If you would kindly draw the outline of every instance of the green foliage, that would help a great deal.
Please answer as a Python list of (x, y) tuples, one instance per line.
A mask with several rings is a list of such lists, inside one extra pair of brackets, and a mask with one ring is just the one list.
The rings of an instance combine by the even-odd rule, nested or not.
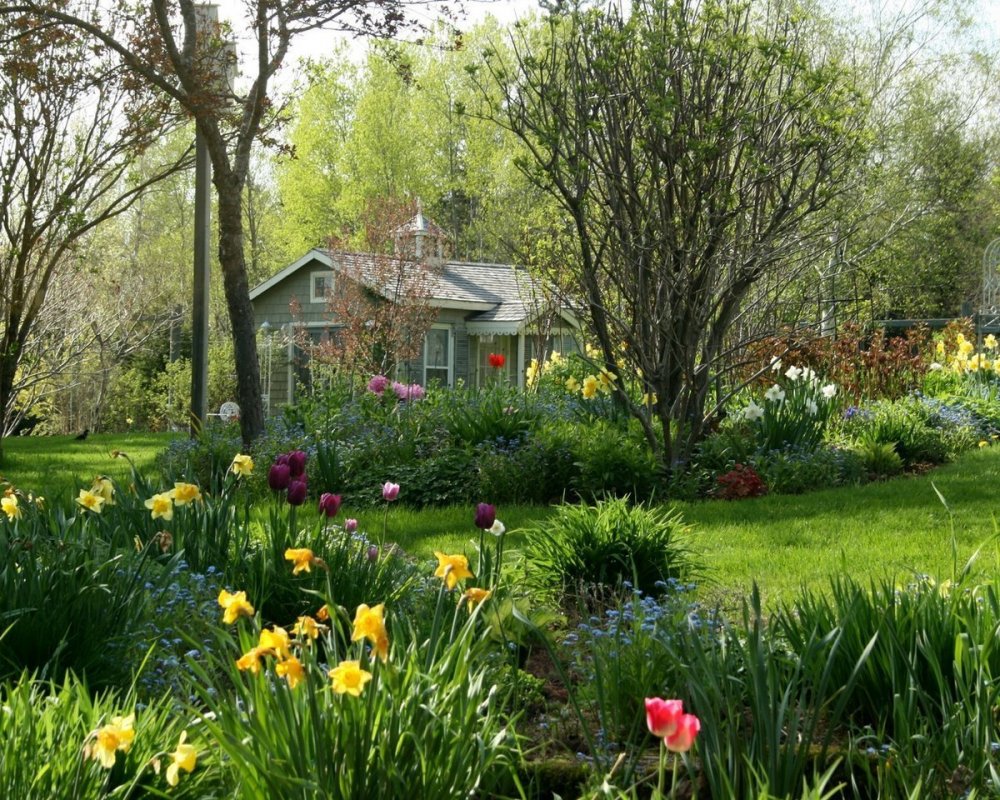
[(528, 570), (528, 580), (534, 585), (569, 593), (599, 584), (615, 587), (627, 580), (643, 592), (654, 592), (657, 583), (672, 578), (687, 578), (697, 571), (696, 561), (687, 544), (688, 528), (683, 522), (679, 512), (631, 503), (625, 498), (600, 501), (595, 505), (563, 505), (548, 519), (526, 529), (525, 559)]
[(535, 426), (537, 418), (534, 408), (525, 394), (514, 388), (491, 387), (477, 392), (456, 392), (450, 396), (451, 402), (446, 406), (444, 424), (451, 435), (461, 444), (474, 447), (485, 442), (510, 441), (521, 439)]
[[(463, 604), (445, 612), (441, 590), (438, 612), (441, 624), (427, 641), (406, 635), (406, 624), (394, 606), (386, 605), (390, 639), (389, 659), (384, 663), (368, 658), (364, 642), (342, 650), (333, 638), (325, 637), (316, 645), (296, 649), (305, 670), (304, 680), (295, 688), (269, 674), (269, 662), (256, 674), (236, 670), (237, 644), (227, 635), (221, 635), (207, 662), (195, 666), (200, 675), (199, 700), (212, 714), (205, 722), (205, 732), (226, 755), (225, 770), (232, 783), (253, 796), (369, 798), (375, 796), (425, 798), (462, 797), (481, 793), (486, 795), (512, 771), (515, 744), (499, 713), (502, 703), (484, 656), (490, 645), (479, 631), (476, 615), (469, 615)], [(373, 675), (358, 697), (333, 692), (325, 669), (352, 658)], [(256, 642), (256, 628), (240, 636), (245, 651)], [(254, 709), (249, 715), (239, 709)]]
[(571, 486), (580, 498), (596, 498), (608, 496), (647, 498), (652, 495), (656, 486), (659, 468), (655, 458), (644, 440), (631, 430), (624, 430), (613, 422), (597, 419), (577, 441), (574, 450), (574, 455), (579, 472)]
[(874, 441), (862, 441), (856, 446), (856, 450), (865, 470), (871, 475), (877, 477), (890, 477), (900, 474), (904, 468), (903, 460), (896, 450), (894, 443), (881, 443)]
[(907, 467), (916, 463), (941, 463), (947, 460), (949, 455), (948, 444), (943, 431), (938, 425), (930, 424), (930, 410), (916, 398), (893, 402), (880, 402), (871, 407), (869, 414), (855, 416), (846, 428), (847, 434), (858, 440), (878, 444), (892, 444)]
[(828, 488), (845, 485), (857, 485), (867, 477), (860, 459), (853, 450), (824, 446), (813, 449), (806, 449), (789, 447), (761, 454), (753, 459), (753, 463), (760, 473), (771, 492), (782, 494), (795, 494), (812, 491), (819, 487)]
[[(26, 672), (17, 679), (0, 682), (0, 796), (22, 800), (50, 800), (57, 797), (69, 800), (92, 800), (146, 796), (167, 796), (190, 799), (216, 795), (218, 774), (206, 767), (215, 759), (207, 750), (197, 725), (185, 726), (187, 717), (178, 714), (173, 697), (166, 696), (137, 707), (135, 696), (109, 693), (95, 697), (83, 683), (70, 674), (59, 682), (42, 681)], [(82, 755), (85, 744), (92, 743), (94, 732), (111, 721), (111, 717), (135, 714), (134, 739), (128, 752), (118, 751), (114, 768), (109, 770)], [(152, 769), (154, 758), (167, 766), (185, 728), (187, 741), (198, 751), (197, 767), (191, 774), (182, 771), (177, 787), (168, 787), (165, 772)]]
[(0, 676), (12, 676), (27, 668), (48, 677), (61, 677), (68, 669), (84, 676), (92, 687), (120, 685), (129, 679), (129, 670), (135, 666), (121, 657), (147, 612), (144, 583), (162, 573), (155, 566), (151, 544), (137, 553), (130, 540), (124, 550), (109, 545), (105, 524), (89, 512), (78, 510), (75, 516), (66, 517), (61, 511), (48, 514), (27, 506), (21, 520), (12, 523), (4, 517), (0, 522), (0, 619), (4, 635), (0, 636)]

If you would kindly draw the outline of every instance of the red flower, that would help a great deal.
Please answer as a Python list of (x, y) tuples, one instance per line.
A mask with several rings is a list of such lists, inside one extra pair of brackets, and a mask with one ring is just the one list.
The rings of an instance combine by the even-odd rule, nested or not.
[(504, 367), (506, 359), (503, 354), (490, 353), (488, 356), (489, 365), (494, 368), (499, 369)]
[(677, 731), (680, 720), (684, 716), (682, 701), (678, 700), (665, 700), (657, 698), (645, 698), (645, 704), (648, 728), (655, 737), (666, 737), (674, 735)]
[(678, 721), (675, 732), (665, 737), (665, 744), (668, 750), (675, 753), (686, 752), (691, 748), (700, 729), (700, 722), (697, 716), (690, 714), (683, 714)]

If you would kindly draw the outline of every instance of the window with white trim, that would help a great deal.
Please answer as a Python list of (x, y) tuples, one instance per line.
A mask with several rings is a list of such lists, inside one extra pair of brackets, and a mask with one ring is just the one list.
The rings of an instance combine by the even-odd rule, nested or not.
[(423, 386), (429, 386), (432, 382), (442, 386), (452, 386), (452, 334), (450, 326), (434, 326), (425, 334), (423, 360)]
[(334, 276), (333, 271), (315, 271), (310, 274), (310, 303), (326, 303), (330, 294), (332, 293), (334, 285)]

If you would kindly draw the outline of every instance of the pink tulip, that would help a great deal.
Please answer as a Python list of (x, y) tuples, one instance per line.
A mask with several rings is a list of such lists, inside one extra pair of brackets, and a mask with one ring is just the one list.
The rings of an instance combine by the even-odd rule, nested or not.
[(700, 722), (697, 716), (690, 714), (683, 714), (678, 721), (674, 732), (665, 736), (665, 744), (668, 750), (677, 753), (687, 752), (692, 746), (696, 737), (700, 730)]
[(387, 481), (382, 488), (383, 497), (387, 502), (391, 502), (397, 499), (400, 491), (400, 486), (398, 484)]
[(657, 698), (645, 698), (647, 725), (651, 733), (659, 738), (672, 736), (677, 731), (680, 720), (684, 716), (682, 700), (665, 700)]
[(347, 518), (344, 523), (344, 527), (345, 531), (349, 533), (353, 533), (357, 530), (358, 526), (358, 521), (353, 518)]

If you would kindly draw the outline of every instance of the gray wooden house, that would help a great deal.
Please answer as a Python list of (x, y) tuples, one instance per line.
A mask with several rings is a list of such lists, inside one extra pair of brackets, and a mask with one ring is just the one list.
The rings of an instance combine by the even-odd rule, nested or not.
[[(427, 252), (438, 261), (428, 293), (428, 303), (439, 311), (424, 339), (421, 358), (399, 365), (393, 377), (403, 382), (454, 387), (458, 382), (475, 387), (498, 379), (497, 370), (489, 365), (489, 354), (502, 354), (506, 362), (500, 378), (512, 385), (523, 386), (526, 369), (532, 358), (555, 350), (565, 354), (577, 350), (579, 323), (568, 309), (553, 308), (544, 298), (539, 285), (523, 270), (512, 265), (453, 261), (443, 259), (443, 234), (419, 212), (405, 228), (405, 235), (413, 236), (416, 258)], [(249, 292), (260, 331), (259, 351), (266, 408), (270, 411), (295, 400), (298, 392), (311, 381), (307, 355), (299, 345), (305, 335), (315, 343), (335, 334), (338, 324), (327, 304), (338, 279), (366, 279), (365, 254), (335, 253), (316, 247)], [(382, 287), (368, 286), (393, 303), (392, 295)]]

